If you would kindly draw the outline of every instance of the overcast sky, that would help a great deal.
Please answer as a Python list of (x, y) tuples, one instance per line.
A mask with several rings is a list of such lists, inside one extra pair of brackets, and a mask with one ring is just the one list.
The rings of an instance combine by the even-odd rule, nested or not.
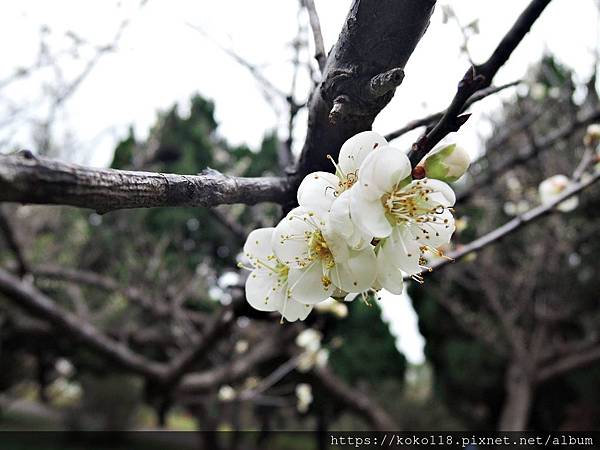
[[(298, 0), (258, 0), (253, 2), (238, 0), (150, 0), (140, 9), (138, 0), (109, 1), (43, 0), (3, 2), (0, 18), (0, 39), (4, 44), (0, 49), (0, 83), (17, 68), (30, 66), (38, 51), (41, 25), (49, 26), (49, 39), (54, 50), (65, 48), (69, 41), (64, 35), (70, 31), (90, 42), (100, 45), (110, 42), (123, 19), (132, 18), (115, 52), (104, 56), (69, 101), (58, 125), (58, 140), (77, 149), (73, 161), (101, 166), (109, 163), (115, 143), (131, 124), (139, 137), (145, 137), (158, 112), (179, 103), (184, 111), (191, 94), (199, 93), (215, 101), (220, 134), (234, 144), (246, 143), (256, 148), (265, 133), (275, 128), (283, 130), (284, 120), (264, 98), (253, 76), (219, 48), (215, 41), (260, 67), (266, 77), (283, 91), (289, 91), (292, 71), (290, 42), (294, 39), (298, 25)], [(407, 66), (405, 80), (389, 106), (380, 115), (373, 126), (377, 132), (386, 133), (421, 115), (442, 109), (453, 96), (456, 85), (468, 66), (468, 60), (458, 51), (463, 37), (455, 23), (443, 24), (441, 10), (438, 6), (427, 32)], [(574, 68), (579, 79), (584, 81), (593, 71), (593, 55), (598, 37), (598, 14), (593, 0), (554, 0), (495, 80), (497, 84), (522, 78), (529, 65), (535, 63), (546, 50), (555, 54), (561, 61)], [(455, 0), (448, 2), (464, 25), (478, 18), (480, 33), (469, 40), (469, 49), (475, 62), (484, 61), (529, 0)], [(391, 297), (384, 299), (384, 314), (400, 337), (400, 345), (412, 362), (422, 361), (422, 340), (416, 331), (416, 318), (407, 299)], [(37, 77), (0, 89), (0, 115), (9, 104), (16, 108), (33, 102), (40, 97), (42, 81), (50, 79), (57, 74), (43, 72)], [(493, 98), (477, 104), (476, 113), (453, 139), (461, 143), (473, 153), (479, 151), (479, 136), (490, 132), (484, 117), (498, 107), (500, 98)], [(327, 49), (335, 43), (351, 0), (316, 0)], [(33, 146), (28, 116), (8, 133), (0, 128), (0, 141), (8, 139), (1, 151)], [(65, 57), (64, 76), (68, 79), (81, 71), (81, 64)], [(310, 84), (305, 70), (300, 76), (296, 93), (299, 99), (305, 98)], [(306, 116), (301, 113), (295, 130), (296, 146), (302, 145)], [(406, 149), (414, 134), (396, 144)], [(208, 39), (190, 25), (201, 27), (213, 38)], [(299, 18), (306, 24), (305, 14)]]

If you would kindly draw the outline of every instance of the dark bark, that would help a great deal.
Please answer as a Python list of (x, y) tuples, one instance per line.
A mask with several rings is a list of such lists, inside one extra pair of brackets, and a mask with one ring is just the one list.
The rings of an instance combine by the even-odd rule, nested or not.
[(337, 42), (328, 57), (322, 81), (313, 94), (310, 103), (307, 137), (296, 171), (300, 179), (308, 173), (321, 170), (332, 171), (333, 167), (326, 158), (327, 153), (336, 157), (343, 142), (356, 133), (370, 129), (375, 118), (393, 97), (396, 86), (402, 81), (404, 67), (427, 28), (436, 0), (354, 0), (342, 31)]

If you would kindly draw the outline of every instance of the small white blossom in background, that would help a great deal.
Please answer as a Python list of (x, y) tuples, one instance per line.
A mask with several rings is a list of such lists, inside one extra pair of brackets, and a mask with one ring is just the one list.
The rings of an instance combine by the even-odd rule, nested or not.
[(531, 208), (529, 203), (525, 200), (520, 200), (516, 202), (509, 201), (504, 204), (503, 209), (506, 215), (511, 216), (515, 216), (520, 215), (526, 212)]
[(60, 376), (67, 378), (71, 377), (75, 373), (75, 369), (72, 363), (68, 360), (64, 358), (58, 358), (55, 364), (55, 369)]
[(299, 355), (298, 360), (297, 369), (299, 372), (306, 373), (313, 369), (315, 367), (322, 368), (326, 366), (328, 362), (329, 358), (329, 351), (326, 349), (320, 349), (315, 352), (306, 351)]
[(304, 330), (298, 334), (295, 340), (296, 345), (303, 349), (303, 350), (315, 352), (321, 348), (322, 333), (316, 330), (308, 328)]
[(592, 124), (587, 127), (586, 133), (584, 137), (584, 144), (588, 147), (596, 149), (598, 152), (598, 145), (600, 142), (600, 124)]
[(542, 100), (546, 97), (547, 89), (545, 85), (541, 83), (534, 83), (530, 88), (530, 94), (533, 99), (538, 101)]
[(329, 351), (321, 347), (322, 335), (319, 331), (312, 329), (304, 329), (296, 338), (296, 343), (303, 351), (298, 357), (297, 370), (301, 372), (305, 373), (313, 369), (314, 366), (321, 367), (326, 366), (329, 358)]
[(236, 396), (236, 392), (231, 386), (227, 385), (224, 385), (219, 388), (218, 395), (218, 399), (223, 402), (228, 402), (234, 400)]
[(318, 311), (322, 313), (328, 313), (333, 315), (339, 318), (343, 318), (347, 317), (348, 313), (348, 307), (342, 302), (332, 298), (329, 298), (324, 301), (316, 305), (315, 308)]
[[(298, 187), (297, 198), (299, 206), (288, 213), (276, 227), (256, 230), (250, 234), (244, 247), (244, 255), (250, 264), (244, 267), (251, 271), (246, 283), (247, 299), (251, 306), (262, 311), (278, 311), (287, 321), (304, 320), (314, 307), (343, 318), (348, 314), (347, 306), (335, 300), (350, 301), (357, 297), (367, 298), (367, 294), (384, 288), (395, 294), (402, 293), (404, 273), (422, 283), (421, 273), (430, 259), (444, 256), (441, 249), (447, 247), (455, 228), (452, 206), (455, 201), (454, 191), (444, 181), (453, 182), (459, 179), (469, 167), (470, 159), (465, 150), (455, 145), (443, 146), (433, 150), (423, 163), (426, 178), (413, 181), (410, 161), (403, 152), (389, 146), (386, 139), (371, 130), (352, 136), (341, 147), (337, 163), (330, 157), (336, 173), (317, 172), (307, 175)], [(328, 352), (306, 348), (306, 367), (327, 363)]]
[(64, 377), (60, 377), (53, 381), (47, 388), (49, 396), (53, 398), (53, 400), (59, 404), (64, 405), (73, 404), (81, 399), (83, 392), (82, 388), (78, 383), (70, 381)]
[(311, 385), (305, 383), (297, 384), (295, 391), (297, 399), (297, 411), (303, 414), (307, 412), (309, 408), (313, 401), (312, 389)]
[[(562, 195), (564, 191), (572, 185), (572, 181), (564, 175), (559, 174), (548, 178), (540, 183), (539, 188), (539, 192), (540, 200), (543, 205), (547, 205), (553, 202)], [(569, 212), (577, 208), (579, 203), (578, 198), (574, 196), (562, 202), (555, 207), (562, 212)]]
[(234, 348), (235, 352), (239, 354), (243, 354), (244, 353), (248, 350), (249, 346), (248, 341), (241, 339), (236, 342)]

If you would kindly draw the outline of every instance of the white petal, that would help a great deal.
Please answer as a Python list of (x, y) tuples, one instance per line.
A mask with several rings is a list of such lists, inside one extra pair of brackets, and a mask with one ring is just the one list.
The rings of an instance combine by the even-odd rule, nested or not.
[(376, 258), (373, 248), (369, 247), (358, 251), (352, 250), (347, 261), (340, 263), (336, 262), (335, 266), (331, 269), (331, 278), (334, 284), (339, 288), (347, 292), (362, 292), (370, 288), (374, 281), (377, 273)]
[(333, 293), (335, 288), (332, 283), (324, 283), (324, 279), (323, 266), (320, 260), (316, 260), (304, 269), (290, 268), (288, 276), (288, 288), (290, 292), (291, 298), (301, 303), (310, 304), (316, 304), (326, 299)]
[(306, 176), (303, 180), (298, 189), (297, 195), (298, 205), (316, 210), (320, 214), (324, 214), (328, 212), (332, 204), (336, 198), (336, 192), (339, 186), (340, 179), (335, 175), (327, 172), (315, 172)]
[(386, 260), (390, 262), (396, 267), (411, 275), (415, 274), (420, 272), (419, 259), (421, 255), (420, 247), (420, 243), (409, 227), (403, 226), (397, 226), (391, 236), (382, 245), (379, 251), (384, 253)]
[(316, 228), (316, 224), (321, 224), (321, 220), (315, 213), (311, 216), (307, 209), (299, 207), (292, 210), (275, 228), (272, 239), (273, 250), (278, 259), (282, 261), (283, 263), (292, 267), (297, 267), (303, 265), (309, 258), (308, 238), (305, 233), (312, 233)]
[(449, 243), (455, 230), (455, 221), (450, 210), (446, 209), (440, 214), (434, 215), (435, 221), (410, 226), (410, 230), (413, 236), (418, 237), (420, 242), (435, 248)]
[(392, 293), (398, 295), (402, 293), (403, 289), (403, 275), (400, 269), (391, 261), (389, 259), (390, 254), (380, 250), (377, 255), (377, 284)]
[(388, 143), (384, 137), (372, 131), (366, 131), (357, 134), (348, 139), (341, 147), (338, 160), (338, 165), (345, 175), (352, 174), (356, 174), (362, 163), (369, 153), (376, 149), (385, 147)]
[(275, 311), (280, 309), (284, 298), (286, 285), (285, 283), (278, 283), (277, 277), (275, 273), (266, 269), (259, 269), (251, 272), (246, 281), (246, 297), (249, 304), (254, 308), (260, 311)]
[(443, 197), (433, 197), (437, 199), (438, 203), (446, 207), (454, 205), (456, 201), (456, 197), (454, 192), (452, 188), (446, 183), (442, 181), (434, 179), (425, 179), (424, 182), (426, 186), (434, 191), (434, 193), (441, 193)]
[(305, 320), (308, 315), (312, 310), (314, 306), (301, 303), (289, 298), (284, 301), (283, 305), (280, 311), (282, 315), (287, 321), (292, 322), (299, 320)]
[(349, 258), (350, 254), (349, 255), (350, 249), (347, 242), (345, 238), (339, 234), (335, 232), (334, 228), (332, 228), (329, 223), (326, 226), (323, 230), (323, 235), (328, 248), (332, 255), (335, 261), (345, 261)]
[(370, 199), (377, 197), (381, 197), (384, 193), (392, 191), (397, 185), (401, 181), (410, 175), (411, 171), (411, 165), (407, 156), (401, 150), (388, 146), (369, 154), (364, 161), (359, 172), (359, 179), (357, 186), (363, 193), (364, 196)]
[(275, 228), (272, 227), (268, 228), (262, 228), (254, 230), (249, 234), (243, 249), (244, 255), (251, 260), (259, 259), (266, 263), (268, 257), (274, 254), (272, 243), (272, 238)]
[(369, 233), (362, 230), (356, 225), (351, 213), (350, 206), (352, 191), (350, 190), (342, 193), (333, 204), (330, 211), (328, 225), (334, 232), (342, 236), (350, 247), (354, 249), (360, 249), (371, 242), (373, 236)]
[(360, 228), (374, 237), (381, 238), (389, 236), (392, 230), (392, 227), (386, 217), (384, 207), (380, 199), (370, 200), (362, 196), (360, 191), (353, 191), (350, 204), (350, 211), (353, 219)]

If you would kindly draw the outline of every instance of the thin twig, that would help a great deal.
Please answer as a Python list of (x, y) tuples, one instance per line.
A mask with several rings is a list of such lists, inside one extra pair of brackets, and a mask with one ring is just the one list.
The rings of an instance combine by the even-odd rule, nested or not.
[(324, 74), (327, 57), (319, 19), (314, 0), (301, 0), (307, 10), (312, 31), (315, 47), (315, 58), (319, 66), (321, 74)]
[[(417, 128), (424, 126), (428, 127), (433, 125), (440, 120), (444, 112), (441, 111), (410, 122), (401, 128), (385, 135), (386, 140), (390, 141), (399, 137)], [(491, 87), (481, 90), (472, 95), (465, 104), (461, 112), (464, 111), (475, 103), (486, 98), (487, 97), (509, 88), (517, 85), (522, 82), (518, 80), (503, 85)]]

